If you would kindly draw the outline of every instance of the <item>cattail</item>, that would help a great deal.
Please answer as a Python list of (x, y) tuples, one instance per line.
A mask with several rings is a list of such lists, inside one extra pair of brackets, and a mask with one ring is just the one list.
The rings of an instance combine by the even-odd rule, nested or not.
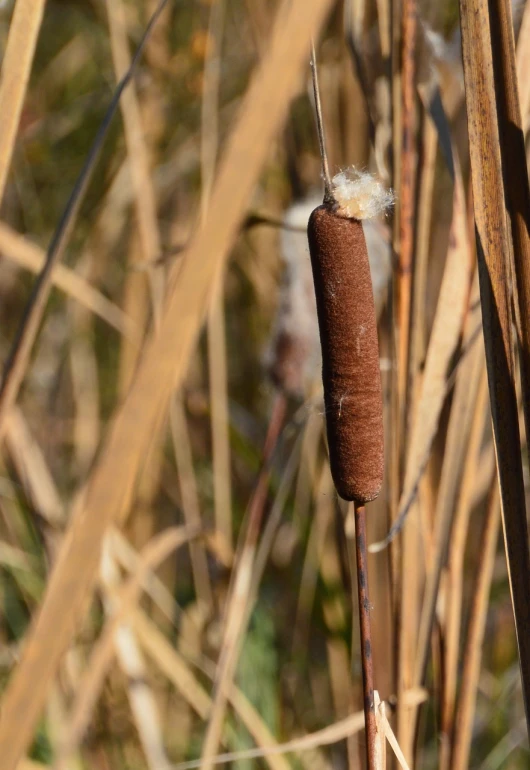
[(383, 413), (376, 317), (367, 248), (361, 219), (383, 212), (392, 202), (392, 195), (368, 174), (352, 170), (335, 175), (326, 202), (314, 210), (309, 219), (308, 234), (322, 352), (322, 375), (331, 471), (339, 496), (363, 504), (377, 497), (383, 481)]
[[(313, 386), (321, 372), (322, 364), (312, 271), (308, 250), (307, 233), (307, 222), (312, 211), (322, 199), (313, 194), (306, 199), (295, 203), (286, 210), (280, 241), (280, 253), (283, 265), (280, 289), (280, 299), (270, 339), (264, 357), (264, 364), (275, 385), (287, 395), (296, 399), (305, 398), (313, 391)], [(364, 227), (369, 259), (377, 319), (382, 312), (386, 299), (391, 268), (390, 255), (390, 234), (385, 222), (375, 220), (365, 220)]]

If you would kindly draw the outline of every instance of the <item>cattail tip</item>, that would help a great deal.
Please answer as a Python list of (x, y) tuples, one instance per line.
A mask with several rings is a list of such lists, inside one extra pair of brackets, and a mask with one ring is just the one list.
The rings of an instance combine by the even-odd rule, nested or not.
[(332, 180), (332, 194), (335, 201), (335, 212), (344, 218), (352, 218), (361, 220), (374, 218), (379, 215), (386, 214), (394, 202), (395, 196), (392, 190), (386, 188), (370, 173), (351, 167), (336, 174)]

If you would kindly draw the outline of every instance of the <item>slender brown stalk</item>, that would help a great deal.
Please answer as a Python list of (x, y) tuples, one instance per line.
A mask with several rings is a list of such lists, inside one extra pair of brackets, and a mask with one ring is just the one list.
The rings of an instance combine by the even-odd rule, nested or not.
[(517, 634), (526, 714), (529, 727), (530, 687), (530, 590), (530, 558), (515, 379), (509, 291), (510, 277), (507, 261), (509, 253), (497, 117), (495, 84), (491, 50), (491, 35), (487, 0), (460, 0), (462, 41), (474, 207), (477, 238), (477, 249), (484, 336), (492, 417), (496, 449), (508, 566)]
[(423, 114), (421, 157), (421, 168), (419, 186), (417, 222), (417, 241), (414, 276), (414, 285), (412, 289), (409, 367), (412, 388), (411, 399), (413, 404), (420, 391), (421, 369), (426, 353), (426, 325), (425, 321), (426, 307), (428, 270), (430, 251), (430, 239), (433, 209), (433, 198), (438, 140), (436, 126), (426, 110)]
[[(397, 360), (396, 405), (398, 454), (397, 459), (398, 489), (403, 478), (408, 447), (405, 446), (409, 419), (409, 370), (411, 353), (410, 338), (410, 327), (412, 307), (412, 286), (414, 251), (415, 179), (414, 135), (415, 121), (415, 61), (416, 17), (415, 0), (401, 0), (401, 81), (400, 122), (399, 205), (398, 209), (399, 223), (398, 273), (397, 280)], [(401, 545), (400, 607), (397, 614), (399, 626), (398, 678), (397, 689), (399, 699), (413, 681), (413, 651), (417, 628), (417, 603), (413, 597), (417, 596), (421, 573), (416, 557), (418, 541), (417, 517), (419, 512), (417, 508), (405, 533)], [(398, 739), (405, 752), (405, 756), (410, 760), (412, 749), (412, 733), (409, 709), (401, 707), (398, 714)], [(410, 568), (402, 568), (408, 561)]]
[(399, 223), (400, 237), (398, 269), (399, 269), (399, 303), (398, 307), (399, 319), (398, 379), (402, 426), (405, 426), (408, 391), (409, 346), (414, 242), (415, 178), (414, 136), (415, 128), (415, 47), (417, 21), (415, 0), (403, 0), (402, 13), (402, 100), (401, 123), (401, 158)]
[(315, 104), (315, 109), (317, 124), (317, 129), (322, 167), (322, 171), (325, 187), (325, 199), (333, 200), (331, 180), (327, 155), (320, 93), (316, 56), (314, 41), (311, 42), (311, 66), (313, 89)]
[(530, 225), (530, 189), (526, 161), (525, 145), (519, 100), (511, 5), (508, 0), (494, 0), (490, 5), (493, 65), (497, 88), (496, 92), (501, 156), (504, 174), (509, 183), (503, 187), (510, 221), (513, 249), (514, 270), (517, 288), (516, 296), (517, 310), (515, 314), (520, 347), (522, 398), (527, 438), (530, 434)]
[(365, 718), (367, 770), (377, 770), (377, 726), (374, 699), (374, 680), (372, 650), (370, 614), (371, 607), (369, 602), (366, 533), (366, 525), (365, 504), (354, 503), (357, 571), (358, 599), (360, 627), (362, 669), (363, 679), (363, 703)]

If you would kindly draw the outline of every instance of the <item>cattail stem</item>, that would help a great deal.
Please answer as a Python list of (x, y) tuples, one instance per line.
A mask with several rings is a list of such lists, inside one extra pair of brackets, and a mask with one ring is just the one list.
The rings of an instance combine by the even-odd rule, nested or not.
[(365, 718), (366, 748), (367, 764), (368, 770), (377, 770), (377, 729), (374, 698), (374, 680), (371, 635), (370, 606), (368, 590), (368, 579), (367, 558), (365, 505), (354, 502), (357, 573), (358, 597), (360, 628), (362, 671), (363, 679), (363, 703)]
[(311, 67), (313, 88), (315, 104), (315, 109), (320, 152), (322, 165), (322, 174), (324, 179), (325, 191), (324, 201), (333, 201), (332, 185), (325, 142), (325, 138), (318, 75), (314, 40), (311, 43)]

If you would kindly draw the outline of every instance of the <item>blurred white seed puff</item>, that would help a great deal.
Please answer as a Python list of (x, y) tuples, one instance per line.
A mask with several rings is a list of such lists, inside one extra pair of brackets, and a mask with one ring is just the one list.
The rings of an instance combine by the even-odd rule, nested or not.
[[(270, 342), (265, 355), (265, 364), (276, 386), (293, 397), (303, 398), (308, 395), (311, 385), (320, 378), (321, 356), (315, 297), (306, 229), (310, 213), (322, 203), (320, 197), (313, 196), (294, 204), (286, 211), (280, 239), (280, 249), (283, 265), (280, 289), (280, 298)], [(362, 218), (371, 269), (377, 317), (381, 313), (386, 297), (391, 268), (389, 230), (385, 223), (368, 217), (384, 213), (393, 202), (394, 196), (368, 174), (349, 170), (336, 175), (333, 180), (333, 191), (340, 206), (348, 207), (348, 213), (344, 212), (344, 216)], [(367, 200), (370, 193), (376, 202)]]
[(270, 342), (267, 350), (265, 363), (276, 386), (295, 397), (304, 397), (307, 388), (319, 370), (321, 358), (316, 306), (306, 230), (309, 217), (313, 209), (321, 203), (321, 199), (310, 198), (292, 205), (286, 212), (284, 218), (285, 228), (281, 230), (280, 247), (283, 269), (281, 278), (279, 302)]

